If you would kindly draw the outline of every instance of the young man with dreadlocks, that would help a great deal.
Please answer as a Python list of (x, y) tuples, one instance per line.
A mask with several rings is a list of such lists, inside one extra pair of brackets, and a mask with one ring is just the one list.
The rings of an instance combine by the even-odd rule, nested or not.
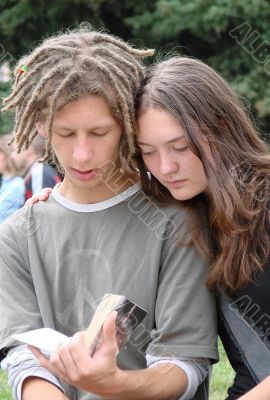
[[(15, 142), (19, 151), (28, 147), (37, 133), (46, 139), (47, 143), (44, 162), (53, 158), (64, 174), (64, 181), (55, 187), (49, 200), (23, 209), (1, 227), (0, 234), (0, 264), (0, 347), (5, 355), (2, 366), (8, 373), (15, 398), (24, 400), (93, 399), (103, 398), (118, 399), (204, 399), (203, 386), (194, 398), (196, 390), (207, 374), (210, 360), (217, 360), (214, 300), (204, 286), (207, 275), (207, 266), (193, 247), (179, 246), (179, 240), (186, 240), (184, 214), (175, 207), (159, 208), (141, 192), (137, 171), (132, 161), (135, 149), (133, 139), (135, 126), (134, 101), (145, 74), (140, 59), (151, 54), (151, 50), (136, 50), (113, 36), (88, 30), (84, 28), (47, 39), (26, 58), (23, 66), (17, 69), (15, 82), (11, 95), (5, 99), (6, 109), (16, 108)], [(115, 316), (113, 312), (103, 326), (103, 342), (92, 358), (85, 353), (83, 345), (83, 333), (75, 333), (86, 329), (99, 299), (107, 292), (124, 295), (149, 312), (139, 333), (130, 336), (127, 345), (119, 354), (115, 334)], [(48, 358), (37, 349), (30, 349), (13, 341), (10, 335), (47, 326), (72, 337), (69, 343), (59, 347)]]

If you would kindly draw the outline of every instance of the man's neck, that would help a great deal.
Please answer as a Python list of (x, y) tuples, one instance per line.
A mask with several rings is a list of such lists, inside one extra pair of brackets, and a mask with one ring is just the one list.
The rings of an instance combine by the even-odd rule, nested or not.
[(89, 188), (90, 189), (85, 188), (75, 187), (71, 182), (64, 178), (63, 182), (59, 185), (58, 190), (61, 195), (67, 199), (75, 203), (82, 204), (93, 204), (101, 202), (112, 198), (120, 194), (137, 183), (139, 180), (139, 176), (135, 173), (131, 174), (126, 174), (121, 177), (116, 182), (109, 181), (106, 185), (102, 184), (95, 186), (93, 189)]

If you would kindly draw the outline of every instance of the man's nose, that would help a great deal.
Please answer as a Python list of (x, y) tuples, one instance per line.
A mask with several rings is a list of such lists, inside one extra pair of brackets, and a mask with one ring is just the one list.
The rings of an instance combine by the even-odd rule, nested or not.
[(81, 163), (86, 162), (92, 159), (93, 157), (93, 148), (89, 142), (90, 141), (84, 140), (81, 141), (76, 143), (74, 150), (73, 155), (76, 161)]

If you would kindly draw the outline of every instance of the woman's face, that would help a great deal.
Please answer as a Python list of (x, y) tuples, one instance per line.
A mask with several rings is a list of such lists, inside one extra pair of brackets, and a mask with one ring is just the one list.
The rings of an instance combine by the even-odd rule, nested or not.
[[(207, 179), (202, 161), (188, 147), (184, 129), (167, 111), (150, 108), (138, 114), (138, 129), (137, 142), (142, 154), (142, 157), (147, 168), (156, 179), (169, 190), (171, 194), (175, 199), (182, 200), (188, 200), (205, 191), (208, 185)], [(207, 153), (210, 154), (210, 148), (206, 140), (203, 138), (201, 143)]]

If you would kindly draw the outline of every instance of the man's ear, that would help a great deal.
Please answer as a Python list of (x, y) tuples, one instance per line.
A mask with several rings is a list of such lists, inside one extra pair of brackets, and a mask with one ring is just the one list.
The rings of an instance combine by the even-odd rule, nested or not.
[(41, 121), (36, 122), (36, 125), (35, 125), (39, 135), (45, 139), (46, 139), (48, 135), (46, 127), (46, 124)]

